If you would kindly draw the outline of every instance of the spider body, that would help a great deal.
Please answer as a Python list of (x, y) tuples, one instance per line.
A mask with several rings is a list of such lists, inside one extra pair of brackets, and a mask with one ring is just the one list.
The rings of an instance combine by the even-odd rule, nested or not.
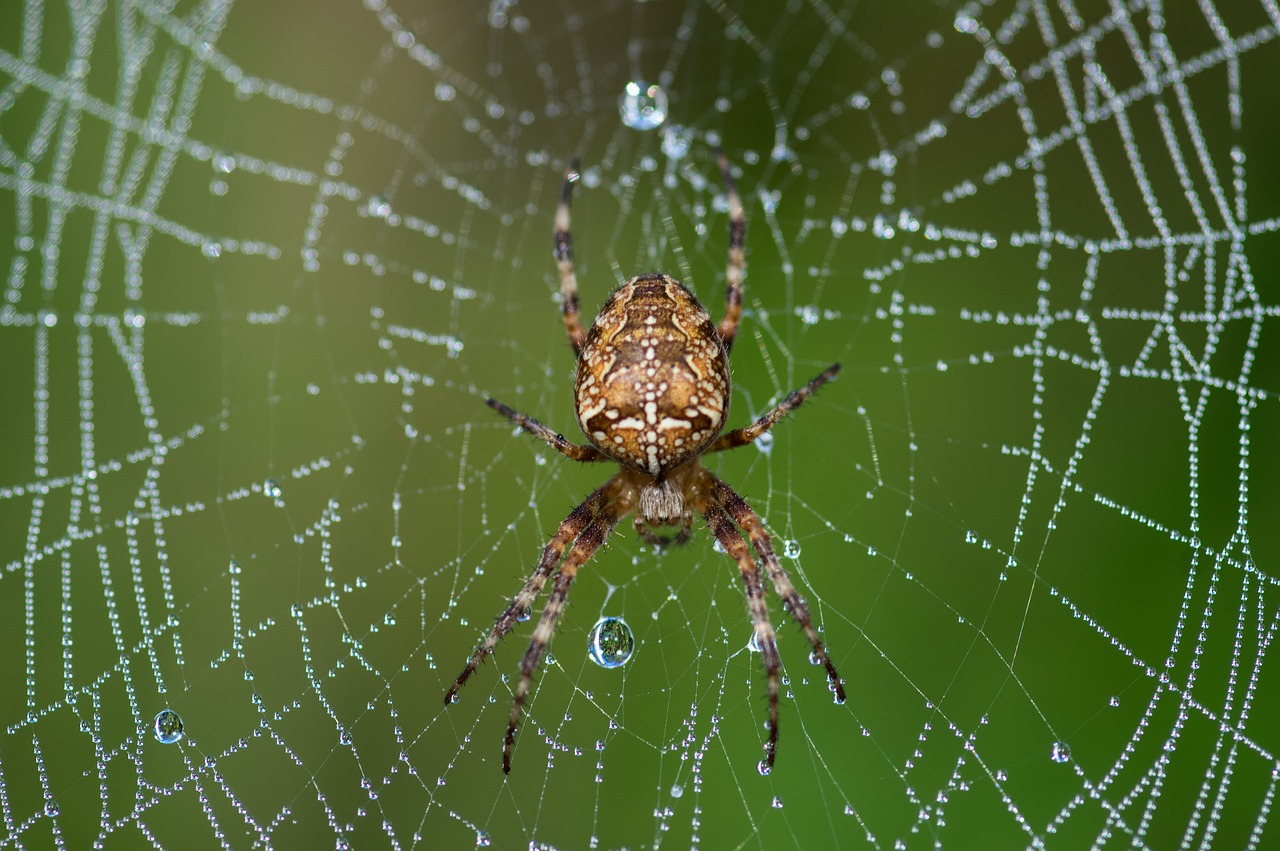
[(665, 275), (652, 274), (631, 278), (610, 297), (587, 334), (580, 354), (575, 391), (578, 421), (592, 445), (627, 467), (647, 472), (656, 479), (704, 451), (723, 429), (730, 397), (729, 355), (707, 311), (681, 283)]
[(569, 225), (569, 205), (577, 163), (566, 172), (556, 217), (554, 245), (561, 278), (562, 311), (568, 338), (578, 359), (575, 392), (576, 417), (590, 445), (576, 444), (531, 418), (489, 398), (489, 406), (568, 457), (580, 461), (615, 461), (620, 470), (567, 515), (544, 549), (538, 564), (444, 696), (446, 705), (454, 702), (460, 689), (501, 640), (528, 612), (549, 578), (553, 587), (521, 664), (503, 751), (503, 772), (509, 772), (517, 727), (538, 665), (552, 637), (578, 569), (595, 553), (625, 516), (634, 512), (636, 531), (648, 542), (662, 546), (672, 541), (658, 536), (651, 527), (680, 526), (675, 542), (688, 541), (694, 516), (701, 516), (725, 551), (737, 562), (754, 631), (767, 675), (769, 718), (760, 772), (771, 771), (776, 753), (781, 662), (764, 595), (762, 574), (744, 539), (744, 532), (785, 608), (800, 625), (839, 703), (845, 700), (843, 684), (811, 622), (809, 611), (778, 559), (764, 525), (746, 501), (700, 463), (703, 455), (752, 443), (839, 372), (835, 363), (750, 425), (724, 433), (731, 394), (729, 357), (741, 315), (745, 228), (744, 212), (723, 154), (716, 153), (728, 200), (730, 222), (725, 315), (718, 326), (686, 286), (665, 274), (651, 273), (631, 278), (611, 295), (588, 330), (582, 329)]

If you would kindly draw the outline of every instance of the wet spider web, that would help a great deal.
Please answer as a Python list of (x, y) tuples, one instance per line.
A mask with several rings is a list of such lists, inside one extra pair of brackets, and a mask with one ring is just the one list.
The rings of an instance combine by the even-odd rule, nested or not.
[[(1277, 631), (1276, 270), (1277, 5), (1273, 2), (873, 4), (622, 3), (342, 4), (323, 13), (289, 4), (37, 2), (8, 4), (0, 28), (0, 203), (5, 233), (1, 582), (0, 847), (874, 847), (1265, 847), (1280, 770), (1277, 688), (1269, 652)], [(735, 164), (749, 217), (746, 312), (734, 355), (734, 424), (747, 422), (834, 360), (842, 376), (762, 442), (710, 462), (765, 518), (850, 690), (836, 706), (798, 631), (772, 601), (786, 671), (777, 769), (759, 775), (765, 686), (734, 566), (700, 526), (689, 545), (657, 554), (625, 530), (580, 573), (521, 730), (509, 779), (501, 772), (501, 740), (528, 626), (522, 624), (447, 710), (440, 697), (564, 515), (610, 473), (606, 465), (573, 465), (492, 415), (488, 393), (572, 436), (571, 359), (558, 315), (550, 229), (560, 174), (570, 154), (583, 157), (573, 219), (585, 316), (630, 274), (661, 269), (688, 282), (720, 316), (727, 218), (710, 149), (721, 144)], [(617, 668), (604, 662), (629, 633), (635, 651)], [(609, 618), (607, 647), (588, 652), (593, 626)]]

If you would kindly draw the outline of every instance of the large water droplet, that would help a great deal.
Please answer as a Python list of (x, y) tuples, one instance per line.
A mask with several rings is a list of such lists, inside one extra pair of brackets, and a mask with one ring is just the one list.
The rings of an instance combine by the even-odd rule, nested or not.
[(1051, 750), (1051, 759), (1056, 763), (1065, 763), (1070, 761), (1071, 755), (1070, 747), (1064, 742), (1059, 741), (1053, 743)]
[(795, 559), (801, 554), (801, 547), (799, 542), (795, 540), (785, 540), (783, 551), (784, 556), (790, 559)]
[(588, 637), (588, 654), (592, 661), (604, 668), (610, 669), (622, 666), (631, 658), (635, 645), (635, 639), (631, 629), (623, 619), (615, 617), (602, 617), (592, 628)]
[(175, 711), (166, 708), (156, 715), (153, 724), (153, 733), (157, 741), (163, 744), (172, 744), (177, 742), (182, 738), (184, 728), (182, 719)]
[(623, 95), (619, 98), (619, 110), (622, 121), (626, 126), (639, 130), (653, 130), (660, 126), (666, 119), (668, 112), (668, 101), (666, 93), (660, 86), (642, 81), (631, 81), (626, 84)]

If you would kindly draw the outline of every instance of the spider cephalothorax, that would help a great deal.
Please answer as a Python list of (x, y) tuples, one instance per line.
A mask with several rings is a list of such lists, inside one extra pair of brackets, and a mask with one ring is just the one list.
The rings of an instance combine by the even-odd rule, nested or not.
[(587, 332), (581, 327), (569, 223), (569, 203), (577, 169), (575, 161), (566, 173), (556, 217), (554, 244), (561, 277), (562, 308), (567, 334), (578, 360), (575, 399), (578, 422), (591, 445), (577, 445), (532, 419), (490, 398), (488, 405), (565, 455), (579, 461), (616, 461), (621, 469), (568, 515), (545, 547), (539, 563), (445, 695), (446, 705), (454, 701), (460, 688), (507, 632), (526, 615), (554, 569), (553, 587), (523, 659), (504, 745), (503, 770), (509, 772), (515, 734), (536, 668), (552, 636), (577, 572), (627, 514), (635, 512), (635, 529), (645, 540), (658, 545), (669, 543), (650, 527), (679, 526), (676, 542), (687, 541), (695, 513), (703, 517), (717, 540), (738, 564), (767, 676), (769, 719), (762, 773), (772, 769), (777, 743), (780, 658), (764, 598), (763, 581), (740, 530), (745, 531), (778, 595), (805, 633), (838, 701), (845, 700), (843, 684), (812, 624), (808, 609), (781, 565), (759, 517), (735, 491), (700, 464), (701, 455), (750, 444), (837, 374), (840, 365), (833, 365), (748, 426), (723, 434), (731, 393), (729, 356), (741, 316), (745, 226), (743, 209), (723, 154), (717, 154), (730, 214), (725, 316), (718, 326), (684, 284), (662, 273), (634, 276), (612, 294)]

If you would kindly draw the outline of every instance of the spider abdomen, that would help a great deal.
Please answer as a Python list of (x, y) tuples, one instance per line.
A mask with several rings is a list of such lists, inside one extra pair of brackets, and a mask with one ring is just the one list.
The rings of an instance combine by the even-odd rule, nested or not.
[(664, 274), (647, 274), (630, 279), (609, 298), (588, 332), (579, 357), (575, 396), (579, 424), (592, 444), (618, 461), (657, 477), (703, 451), (722, 430), (727, 416), (731, 390), (728, 355), (718, 331), (706, 310), (682, 283)]

